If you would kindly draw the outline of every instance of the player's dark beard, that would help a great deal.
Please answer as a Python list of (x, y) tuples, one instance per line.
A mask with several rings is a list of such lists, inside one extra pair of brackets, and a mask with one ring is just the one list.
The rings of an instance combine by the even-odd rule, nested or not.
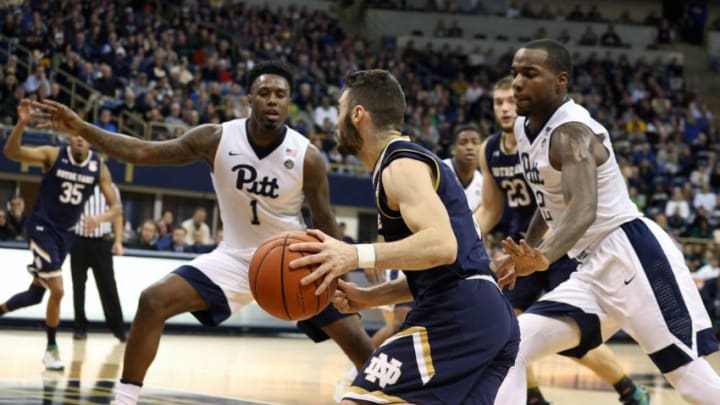
[(363, 141), (358, 131), (353, 124), (350, 116), (346, 114), (345, 118), (341, 124), (342, 136), (338, 137), (339, 139), (338, 151), (343, 154), (348, 155), (357, 155), (362, 147)]

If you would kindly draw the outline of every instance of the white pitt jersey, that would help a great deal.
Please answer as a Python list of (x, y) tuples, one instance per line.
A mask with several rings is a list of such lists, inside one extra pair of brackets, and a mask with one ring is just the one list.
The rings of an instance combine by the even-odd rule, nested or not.
[[(473, 177), (469, 184), (464, 189), (467, 201), (470, 208), (473, 212), (481, 205), (482, 201), (482, 180), (483, 182), (481, 171), (475, 170)], [(457, 176), (456, 172), (451, 159), (444, 159), (443, 162), (448, 165)]]
[(222, 136), (216, 152), (212, 177), (217, 196), (224, 228), (224, 243), (227, 248), (242, 250), (250, 253), (269, 237), (284, 231), (304, 230), (305, 226), (301, 211), (304, 198), (303, 185), (304, 158), (309, 142), (303, 135), (287, 127), (283, 142), (265, 157), (259, 158), (249, 142), (246, 126), (247, 119), (238, 119), (222, 123)]
[(642, 215), (629, 197), (626, 185), (616, 160), (608, 132), (603, 126), (592, 118), (586, 109), (569, 100), (558, 108), (532, 142), (528, 138), (525, 127), (526, 117), (517, 117), (514, 130), (517, 138), (518, 152), (526, 180), (532, 189), (540, 212), (551, 229), (555, 228), (555, 222), (565, 214), (574, 215), (567, 212), (562, 189), (562, 173), (552, 167), (549, 158), (549, 147), (553, 129), (567, 122), (578, 122), (587, 126), (596, 134), (602, 137), (603, 144), (610, 154), (609, 159), (597, 168), (598, 186), (598, 199), (596, 219), (567, 255), (583, 260), (583, 252), (620, 225)]

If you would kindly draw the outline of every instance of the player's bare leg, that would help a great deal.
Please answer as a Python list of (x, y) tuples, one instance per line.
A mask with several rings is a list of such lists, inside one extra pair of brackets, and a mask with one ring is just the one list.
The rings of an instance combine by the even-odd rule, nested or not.
[(155, 357), (164, 328), (165, 321), (172, 316), (183, 313), (207, 309), (207, 304), (197, 291), (183, 278), (173, 274), (169, 274), (161, 280), (147, 288), (141, 293), (137, 311), (130, 330), (124, 357), (124, 362), (121, 382), (116, 397), (117, 403), (122, 405), (138, 403), (139, 391), (148, 369)]
[(63, 370), (64, 366), (61, 361), (59, 356), (59, 352), (56, 341), (56, 331), (60, 321), (60, 304), (64, 294), (63, 280), (61, 276), (47, 279), (42, 279), (36, 278), (33, 284), (44, 286), (50, 293), (46, 308), (46, 319), (47, 349), (43, 361), (47, 370)]
[(605, 381), (614, 387), (620, 396), (620, 401), (625, 404), (632, 404), (645, 405), (649, 403), (649, 394), (645, 388), (634, 384), (632, 380), (627, 377), (614, 354), (607, 345), (603, 344), (587, 353), (584, 357), (575, 360), (582, 365), (588, 368)]
[(335, 341), (355, 366), (358, 370), (369, 359), (374, 349), (372, 341), (364, 329), (359, 316), (347, 316), (339, 319), (321, 328), (329, 337)]

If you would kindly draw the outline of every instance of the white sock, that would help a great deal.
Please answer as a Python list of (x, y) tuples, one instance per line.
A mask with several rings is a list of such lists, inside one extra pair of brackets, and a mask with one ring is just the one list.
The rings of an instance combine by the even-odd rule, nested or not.
[(349, 368), (346, 373), (346, 378), (347, 378), (351, 381), (353, 381), (357, 375), (358, 374), (357, 369), (353, 366)]
[(136, 405), (139, 400), (139, 396), (141, 387), (133, 384), (120, 383), (116, 391), (115, 400), (118, 405)]

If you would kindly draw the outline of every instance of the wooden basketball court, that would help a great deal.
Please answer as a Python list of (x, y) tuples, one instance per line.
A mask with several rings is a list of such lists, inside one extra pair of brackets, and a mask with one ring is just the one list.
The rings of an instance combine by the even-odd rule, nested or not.
[[(349, 362), (332, 342), (314, 344), (302, 335), (220, 337), (199, 334), (164, 336), (156, 359), (146, 378), (142, 404), (289, 404), (318, 405), (331, 404), (336, 382), (348, 370)], [(70, 332), (60, 332), (58, 341), (66, 367), (64, 372), (45, 372), (41, 363), (45, 342), (44, 331), (19, 331), (4, 329), (0, 334), (0, 404), (108, 404), (120, 373), (124, 346), (109, 334), (89, 333), (87, 341), (72, 341)], [(554, 405), (599, 405), (618, 404), (615, 392), (591, 373), (562, 357), (552, 356), (535, 365), (546, 395)], [(636, 381), (646, 385), (652, 391), (652, 405), (675, 405), (684, 403), (657, 372), (647, 357), (634, 344), (616, 344), (611, 346), (619, 356), (624, 367)], [(717, 353), (709, 358), (715, 369), (720, 371), (720, 357)]]

